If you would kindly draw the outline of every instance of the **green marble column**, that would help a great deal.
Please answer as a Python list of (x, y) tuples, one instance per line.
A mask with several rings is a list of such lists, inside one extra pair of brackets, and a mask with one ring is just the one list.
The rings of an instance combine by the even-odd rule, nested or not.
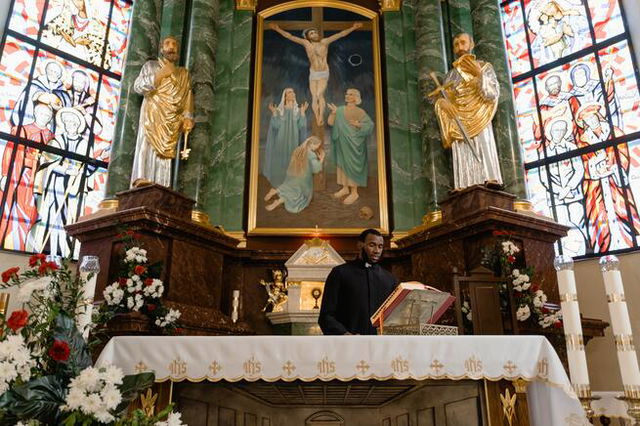
[[(459, 33), (463, 33), (473, 34), (474, 26), (473, 28), (470, 0), (447, 0), (448, 19), (449, 18), (447, 31), (451, 38)], [(426, 3), (436, 3), (430, 1)]]
[(182, 46), (185, 40), (183, 36), (184, 32), (185, 16), (189, 9), (187, 6), (190, 2), (187, 0), (163, 0), (163, 5), (161, 27), (161, 39), (170, 35), (176, 37)]
[(213, 107), (213, 116), (210, 141), (211, 157), (207, 163), (208, 172), (206, 185), (208, 195), (203, 205), (204, 211), (209, 214), (211, 223), (222, 226), (229, 231), (241, 231), (243, 223), (245, 179), (248, 115), (250, 96), (250, 69), (252, 49), (252, 11), (236, 11), (232, 0), (223, 0), (220, 4), (214, 85), (215, 103)]
[(508, 66), (506, 49), (503, 36), (498, 0), (470, 0), (473, 22), (474, 36), (476, 44), (475, 51), (478, 58), (489, 62), (493, 65), (500, 83), (501, 90), (498, 108), (493, 123), (493, 128), (495, 135), (505, 189), (521, 199), (526, 199), (526, 195), (521, 147), (518, 137), (511, 79)]
[(139, 120), (139, 116), (142, 99), (133, 89), (133, 84), (145, 62), (150, 58), (157, 56), (160, 33), (160, 26), (162, 11), (162, 0), (143, 0), (135, 2), (131, 20), (129, 43), (125, 68), (121, 84), (121, 94), (110, 158), (105, 198), (109, 199), (114, 197), (115, 193), (128, 189), (129, 186)]
[(385, 12), (383, 21), (385, 38), (384, 43), (385, 51), (387, 108), (390, 163), (391, 167), (389, 171), (393, 197), (391, 201), (394, 223), (394, 231), (406, 231), (420, 224), (426, 207), (427, 182), (422, 164), (422, 156), (420, 128), (418, 79), (415, 61), (416, 42), (414, 35), (414, 7), (411, 1), (404, 1), (400, 12)]
[(418, 76), (422, 99), (420, 106), (422, 133), (422, 147), (424, 154), (424, 168), (427, 178), (427, 203), (425, 213), (439, 210), (438, 202), (446, 196), (448, 191), (452, 186), (452, 175), (451, 154), (442, 147), (441, 135), (434, 109), (434, 103), (425, 96), (435, 88), (435, 84), (430, 77), (430, 73), (435, 72), (442, 82), (447, 70), (447, 62), (445, 46), (445, 40), (440, 0), (417, 0), (415, 25), (416, 33)]
[(215, 57), (217, 42), (216, 28), (219, 11), (219, 0), (193, 0), (191, 10), (188, 33), (185, 37), (183, 52), (185, 52), (185, 61), (190, 71), (194, 96), (194, 114), (195, 126), (189, 138), (190, 158), (181, 163), (180, 178), (180, 191), (196, 201), (195, 209), (202, 209), (207, 195), (206, 185), (209, 172), (207, 165), (211, 156), (212, 125), (214, 108), (214, 93)]

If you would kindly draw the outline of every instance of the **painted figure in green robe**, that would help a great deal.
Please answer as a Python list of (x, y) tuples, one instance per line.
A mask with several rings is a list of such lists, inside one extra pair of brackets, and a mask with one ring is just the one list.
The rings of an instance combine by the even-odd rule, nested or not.
[(286, 88), (283, 92), (279, 105), (270, 104), (269, 108), (272, 114), (269, 127), (262, 166), (262, 173), (269, 181), (273, 187), (277, 187), (283, 183), (285, 179), (290, 158), (293, 152), (307, 136), (307, 123), (305, 114), (309, 103), (298, 105), (295, 92), (292, 88)]
[(343, 187), (337, 192), (332, 195), (338, 199), (345, 197), (342, 203), (346, 205), (352, 204), (359, 198), (358, 187), (366, 187), (368, 178), (368, 154), (367, 143), (374, 127), (374, 123), (364, 110), (357, 106), (362, 102), (359, 90), (352, 88), (346, 89), (345, 100), (346, 105), (338, 107), (332, 103), (328, 105), (331, 112), (327, 120), (329, 125), (333, 127), (331, 136), (332, 144), (332, 156), (337, 168), (337, 183)]
[(278, 198), (274, 201), (266, 206), (267, 211), (271, 211), (283, 204), (285, 209), (289, 212), (294, 213), (298, 213), (305, 209), (311, 202), (313, 194), (313, 174), (319, 173), (322, 169), (325, 153), (322, 147), (322, 142), (318, 137), (312, 136), (302, 142), (304, 143), (295, 149), (291, 157), (286, 177), (282, 185), (276, 188), (272, 188), (267, 194), (264, 199), (267, 203), (277, 194)]

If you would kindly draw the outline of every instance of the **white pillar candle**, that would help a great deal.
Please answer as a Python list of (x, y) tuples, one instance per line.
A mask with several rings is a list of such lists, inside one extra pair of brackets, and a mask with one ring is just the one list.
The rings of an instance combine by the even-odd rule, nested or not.
[(625, 392), (626, 394), (637, 393), (640, 388), (640, 371), (637, 357), (634, 345), (631, 325), (627, 305), (624, 294), (624, 289), (621, 274), (619, 268), (619, 261), (616, 256), (605, 256), (600, 259), (600, 266), (603, 276), (607, 297), (612, 329), (616, 345), (619, 365)]
[(239, 317), (239, 301), (240, 291), (238, 290), (233, 290), (231, 319), (232, 319), (233, 324), (237, 322)]
[(79, 273), (80, 277), (83, 282), (83, 287), (80, 300), (78, 306), (76, 321), (78, 329), (86, 340), (88, 338), (92, 321), (92, 313), (97, 277), (100, 270), (99, 263), (99, 258), (96, 256), (83, 256), (79, 269)]
[(560, 296), (563, 322), (570, 376), (574, 388), (579, 396), (589, 396), (590, 390), (588, 371), (583, 339), (582, 328), (579, 307), (577, 299), (577, 292), (572, 258), (568, 256), (557, 256), (554, 262), (554, 265), (557, 271), (558, 284)]

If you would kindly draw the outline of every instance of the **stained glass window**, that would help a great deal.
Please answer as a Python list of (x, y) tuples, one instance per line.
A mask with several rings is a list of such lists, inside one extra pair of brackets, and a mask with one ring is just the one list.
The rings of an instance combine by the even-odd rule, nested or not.
[(501, 3), (503, 25), (514, 88), (519, 136), (523, 149), (529, 197), (538, 213), (551, 217), (570, 228), (568, 235), (557, 247), (558, 252), (578, 257), (633, 250), (640, 244), (640, 217), (638, 211), (640, 199), (640, 96), (634, 56), (631, 50), (629, 33), (620, 0), (506, 0)]
[(44, 252), (65, 256), (77, 254), (79, 245), (65, 234), (64, 227), (83, 215), (94, 212), (103, 197), (113, 135), (133, 0), (13, 0), (7, 26), (0, 48), (0, 192), (0, 248), (19, 251)]

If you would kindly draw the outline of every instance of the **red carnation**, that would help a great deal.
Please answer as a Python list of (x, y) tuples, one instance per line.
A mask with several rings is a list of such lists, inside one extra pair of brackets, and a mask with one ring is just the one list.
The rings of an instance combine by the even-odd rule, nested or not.
[(53, 359), (58, 362), (66, 362), (68, 359), (70, 354), (70, 350), (69, 346), (66, 341), (60, 340), (55, 340), (48, 352), (49, 356)]
[(128, 229), (127, 230), (127, 235), (132, 235), (136, 233), (132, 231), (134, 230)]
[(2, 271), (1, 277), (3, 282), (6, 283), (13, 277), (17, 275), (17, 274), (20, 269), (19, 267), (12, 267), (3, 272)]
[(118, 280), (119, 284), (121, 287), (125, 287), (127, 284), (127, 278), (123, 277), (120, 277)]
[(13, 311), (7, 322), (7, 326), (15, 332), (26, 325), (28, 320), (28, 311), (24, 310)]
[(513, 255), (509, 255), (507, 258), (507, 261), (512, 264), (515, 263), (516, 259)]
[(145, 286), (149, 287), (150, 286), (153, 284), (153, 280), (152, 278), (148, 278), (144, 280), (144, 282)]
[(146, 269), (144, 266), (140, 265), (136, 265), (134, 268), (134, 273), (138, 275), (142, 275), (146, 270)]
[(134, 239), (138, 240), (142, 238), (142, 234), (138, 233), (134, 233), (136, 234), (133, 234), (133, 239)]
[(147, 310), (150, 312), (155, 311), (157, 307), (155, 304), (150, 303), (148, 304), (147, 305)]
[(553, 326), (557, 329), (559, 329), (563, 327), (563, 325), (561, 321), (558, 321), (553, 324)]
[(546, 314), (550, 313), (550, 310), (547, 308), (543, 306), (541, 309), (542, 313)]
[(41, 253), (38, 253), (31, 256), (30, 255), (29, 261), (29, 265), (30, 267), (34, 267), (40, 263), (46, 260), (46, 255)]
[(540, 288), (539, 286), (534, 284), (531, 288), (531, 289), (533, 293), (537, 292)]
[(55, 270), (59, 269), (58, 265), (54, 262), (50, 261), (45, 261), (39, 266), (38, 271), (41, 275), (43, 275), (49, 272), (55, 271)]

